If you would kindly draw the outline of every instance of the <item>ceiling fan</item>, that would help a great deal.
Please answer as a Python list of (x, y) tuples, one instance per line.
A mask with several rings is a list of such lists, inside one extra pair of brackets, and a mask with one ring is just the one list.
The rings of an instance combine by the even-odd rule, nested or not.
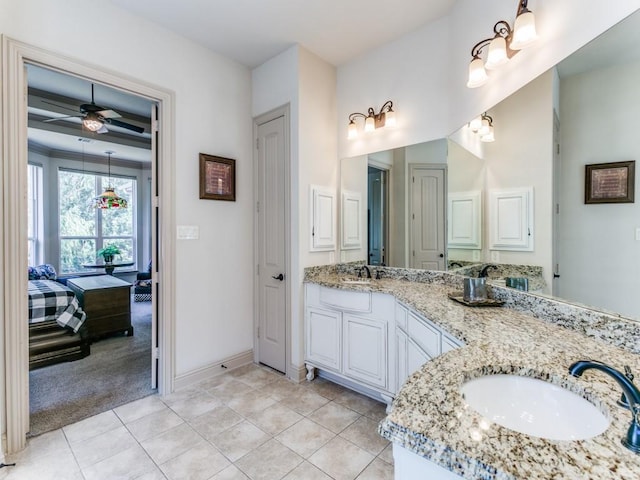
[[(79, 114), (60, 117), (44, 120), (45, 123), (52, 122), (69, 118), (82, 118), (82, 123), (85, 128), (93, 132), (101, 134), (109, 131), (106, 126), (107, 124), (126, 129), (139, 133), (144, 133), (144, 128), (119, 120), (116, 120), (122, 116), (113, 110), (95, 104), (94, 97), (94, 84), (91, 84), (91, 103), (81, 104), (79, 108), (80, 112)], [(58, 106), (70, 110), (71, 109), (63, 105), (57, 104), (43, 100), (43, 102)]]

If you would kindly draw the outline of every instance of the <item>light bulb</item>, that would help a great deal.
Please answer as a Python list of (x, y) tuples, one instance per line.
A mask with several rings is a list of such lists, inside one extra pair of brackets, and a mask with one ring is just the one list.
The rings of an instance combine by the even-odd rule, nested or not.
[(392, 128), (396, 126), (396, 120), (395, 113), (393, 110), (389, 110), (385, 115), (385, 127), (389, 127)]
[(480, 57), (476, 57), (469, 63), (469, 78), (467, 84), (467, 88), (474, 88), (479, 87), (483, 85), (487, 82), (488, 78), (484, 65), (483, 61)]
[(490, 43), (487, 58), (487, 60), (485, 64), (485, 68), (491, 70), (499, 67), (507, 63), (508, 59), (506, 48), (506, 40), (500, 36), (496, 36)]
[(374, 131), (375, 129), (375, 120), (373, 115), (369, 115), (366, 119), (365, 122), (364, 131), (368, 133)]
[(538, 39), (535, 24), (535, 18), (533, 13), (528, 10), (525, 10), (516, 18), (513, 31), (513, 37), (509, 47), (513, 50), (519, 50), (528, 47)]

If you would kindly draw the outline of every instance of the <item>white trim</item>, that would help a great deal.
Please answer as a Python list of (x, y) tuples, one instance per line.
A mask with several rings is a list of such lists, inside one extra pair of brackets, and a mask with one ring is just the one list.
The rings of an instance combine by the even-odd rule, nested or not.
[(306, 380), (307, 371), (305, 363), (299, 367), (289, 363), (289, 370), (290, 374), (288, 378), (295, 382), (300, 383)]
[(223, 374), (227, 372), (245, 365), (253, 363), (254, 354), (253, 350), (248, 350), (204, 367), (176, 376), (174, 384), (175, 390), (177, 390), (196, 384), (200, 382)]
[[(287, 187), (285, 191), (285, 279), (293, 279), (291, 266), (292, 258), (291, 239), (290, 235), (292, 222), (291, 213), (291, 196), (292, 188), (290, 142), (290, 105), (286, 104), (261, 115), (253, 119), (253, 137), (254, 141), (253, 158), (254, 172), (258, 172), (259, 155), (256, 143), (258, 136), (258, 126), (280, 117), (284, 118), (284, 145), (285, 163), (284, 182)], [(285, 287), (285, 370), (285, 375), (289, 378), (297, 381), (291, 368), (291, 330), (293, 287), (293, 281), (287, 281)], [(258, 235), (254, 235), (254, 286), (253, 290), (254, 308), (254, 362), (259, 364), (259, 341), (258, 337), (259, 317), (259, 279), (257, 269), (260, 248)], [(259, 181), (257, 174), (254, 174), (254, 207), (258, 201)], [(254, 232), (259, 232), (259, 220), (257, 208), (254, 208)]]
[(0, 373), (2, 430), (6, 432), (6, 444), (2, 445), (4, 452), (13, 453), (24, 448), (29, 427), (28, 380), (28, 325), (22, 319), (27, 318), (27, 275), (26, 208), (26, 174), (27, 156), (27, 120), (25, 63), (31, 63), (93, 80), (158, 102), (162, 115), (158, 146), (160, 154), (159, 165), (160, 176), (159, 181), (162, 204), (160, 223), (160, 269), (158, 278), (162, 293), (159, 297), (160, 357), (158, 390), (161, 395), (173, 391), (175, 368), (175, 295), (174, 281), (175, 248), (173, 237), (175, 218), (174, 186), (175, 156), (175, 118), (173, 108), (175, 101), (173, 92), (117, 72), (107, 70), (103, 67), (67, 57), (2, 36), (2, 164), (3, 212), (4, 216), (2, 237), (3, 247), (0, 258), (3, 319), (0, 331), (4, 336), (5, 355), (0, 355)]

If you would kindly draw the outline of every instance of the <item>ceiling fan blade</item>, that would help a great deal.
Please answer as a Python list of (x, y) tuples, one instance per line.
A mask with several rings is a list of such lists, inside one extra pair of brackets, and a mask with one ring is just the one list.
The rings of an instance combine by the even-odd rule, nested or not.
[(126, 129), (133, 131), (137, 133), (142, 133), (144, 132), (144, 128), (121, 121), (111, 118), (105, 118), (105, 122), (106, 122), (111, 125)]
[(47, 123), (52, 122), (59, 120), (70, 118), (80, 118), (84, 116), (80, 114), (79, 115), (75, 115), (60, 117), (43, 120), (43, 123)]
[(105, 125), (103, 123), (103, 126), (98, 130), (95, 132), (99, 134), (108, 133), (109, 131)]
[(109, 118), (121, 118), (121, 115), (114, 111), (115, 110), (108, 109), (104, 109), (106, 110), (102, 110), (95, 112), (99, 115), (106, 119)]
[(77, 109), (71, 108), (65, 105), (60, 104), (43, 99), (42, 98), (41, 102), (44, 103), (68, 110), (72, 111), (77, 112)]

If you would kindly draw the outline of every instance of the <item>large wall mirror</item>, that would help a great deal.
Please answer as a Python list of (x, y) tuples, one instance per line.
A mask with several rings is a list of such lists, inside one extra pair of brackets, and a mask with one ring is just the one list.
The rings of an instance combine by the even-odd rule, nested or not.
[[(350, 198), (359, 198), (358, 207), (342, 211), (342, 231), (362, 232), (356, 239), (342, 245), (340, 261), (363, 261), (375, 265), (443, 270), (461, 264), (507, 264), (542, 267), (544, 284), (539, 293), (640, 319), (640, 303), (634, 300), (640, 287), (640, 198), (634, 203), (585, 204), (585, 165), (640, 159), (640, 144), (637, 140), (637, 112), (640, 101), (640, 50), (631, 47), (640, 43), (640, 12), (636, 12), (487, 112), (494, 122), (495, 142), (485, 143), (466, 125), (445, 139), (341, 160), (341, 191)], [(518, 222), (503, 220), (517, 217)]]

